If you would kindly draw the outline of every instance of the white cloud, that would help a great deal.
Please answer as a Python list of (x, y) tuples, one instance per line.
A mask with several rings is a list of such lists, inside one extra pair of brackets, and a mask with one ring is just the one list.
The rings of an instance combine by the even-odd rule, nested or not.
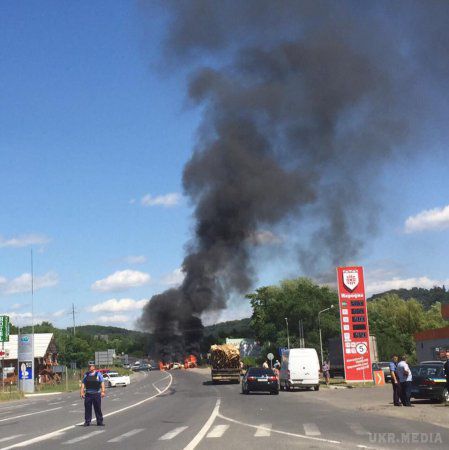
[(65, 310), (59, 310), (54, 312), (50, 315), (53, 317), (58, 318), (63, 316), (69, 313)]
[(367, 295), (370, 296), (377, 293), (380, 293), (391, 290), (404, 288), (405, 289), (410, 289), (414, 287), (429, 289), (435, 286), (449, 285), (449, 280), (438, 280), (432, 279), (426, 276), (421, 277), (416, 277), (406, 278), (394, 277), (390, 279), (376, 280), (367, 282), (366, 287)]
[(177, 268), (172, 272), (162, 277), (162, 284), (169, 286), (176, 286), (180, 285), (183, 281), (185, 277), (185, 273), (183, 272), (181, 268)]
[(88, 311), (95, 312), (119, 312), (135, 310), (139, 310), (143, 308), (148, 301), (148, 299), (135, 300), (128, 298), (117, 299), (113, 298), (89, 307), (88, 306)]
[(91, 289), (95, 291), (107, 292), (110, 291), (121, 291), (129, 289), (129, 288), (142, 286), (147, 284), (152, 280), (149, 274), (143, 272), (130, 270), (129, 270), (117, 271), (108, 277), (96, 281), (91, 285)]
[(130, 321), (130, 319), (128, 316), (124, 315), (116, 314), (118, 315), (102, 316), (96, 318), (95, 322), (98, 323), (106, 324), (115, 323), (121, 323), (119, 324), (125, 323)]
[(0, 248), (4, 248), (8, 247), (15, 248), (20, 248), (35, 245), (41, 245), (46, 244), (51, 241), (47, 236), (39, 234), (24, 234), (26, 235), (21, 235), (7, 239), (0, 236)]
[[(7, 294), (11, 294), (26, 293), (31, 292), (31, 273), (25, 273), (15, 278), (10, 280), (0, 276), (0, 292)], [(34, 290), (36, 291), (40, 289), (45, 288), (51, 287), (57, 285), (59, 280), (58, 275), (54, 272), (49, 272), (42, 276), (34, 276)]]
[(425, 210), (414, 216), (410, 216), (405, 223), (405, 229), (406, 233), (411, 233), (420, 231), (431, 230), (441, 230), (449, 228), (449, 205), (442, 208), (436, 208), (428, 210)]
[(282, 243), (283, 242), (281, 238), (272, 232), (267, 230), (257, 230), (250, 236), (250, 240), (253, 244), (258, 245), (277, 245)]
[(147, 262), (147, 258), (143, 255), (129, 255), (123, 259), (124, 262), (128, 264), (135, 264), (135, 265), (139, 264), (143, 264)]
[(170, 207), (175, 206), (180, 203), (181, 195), (178, 193), (171, 193), (157, 196), (153, 196), (149, 194), (145, 195), (141, 200), (141, 205), (147, 207), (153, 206), (157, 206)]

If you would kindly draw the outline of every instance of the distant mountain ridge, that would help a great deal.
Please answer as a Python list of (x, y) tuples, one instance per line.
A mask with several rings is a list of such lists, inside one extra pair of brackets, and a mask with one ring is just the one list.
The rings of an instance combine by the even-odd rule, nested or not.
[(375, 294), (368, 299), (368, 301), (371, 301), (386, 295), (389, 294), (395, 294), (404, 300), (415, 299), (422, 304), (425, 310), (428, 310), (433, 304), (437, 302), (444, 303), (449, 303), (449, 292), (444, 285), (441, 287), (436, 286), (430, 289), (420, 288), (416, 287), (409, 289), (396, 289), (377, 294)]

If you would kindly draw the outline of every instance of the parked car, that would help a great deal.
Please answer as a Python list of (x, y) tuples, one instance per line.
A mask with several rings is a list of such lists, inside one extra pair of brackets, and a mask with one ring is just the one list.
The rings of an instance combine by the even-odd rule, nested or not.
[(125, 387), (130, 384), (130, 377), (128, 376), (121, 376), (119, 373), (115, 372), (108, 372), (103, 375), (105, 381), (105, 385), (108, 387), (112, 387), (123, 386)]
[(433, 364), (428, 363), (411, 366), (412, 378), (412, 382), (411, 397), (417, 399), (425, 399), (436, 400), (441, 402), (445, 402), (449, 401), (449, 393), (444, 372), (444, 362), (434, 362)]
[(272, 369), (267, 369), (251, 367), (247, 371), (242, 380), (242, 394), (248, 394), (253, 391), (266, 392), (277, 395), (279, 394), (279, 386), (277, 377)]
[(131, 365), (129, 364), (123, 364), (123, 368), (126, 369), (131, 369)]
[(296, 387), (301, 388), (314, 388), (315, 391), (319, 390), (319, 378), (320, 366), (318, 356), (316, 350), (313, 348), (295, 348), (293, 349), (285, 350), (282, 355), (282, 359), (280, 373), (280, 390), (289, 390)]

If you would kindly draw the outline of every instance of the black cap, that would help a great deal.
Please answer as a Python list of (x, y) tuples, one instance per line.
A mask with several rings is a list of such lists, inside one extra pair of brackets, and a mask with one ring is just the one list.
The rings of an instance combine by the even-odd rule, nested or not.
[(90, 366), (94, 365), (92, 366), (95, 366), (95, 361), (92, 361), (92, 360), (88, 362), (88, 365)]

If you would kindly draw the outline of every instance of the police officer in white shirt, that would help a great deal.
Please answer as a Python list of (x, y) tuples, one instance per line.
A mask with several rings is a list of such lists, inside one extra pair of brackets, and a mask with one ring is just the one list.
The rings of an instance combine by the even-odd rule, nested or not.
[(404, 406), (412, 407), (410, 400), (411, 394), (412, 374), (409, 366), (407, 363), (407, 356), (403, 355), (400, 361), (397, 366), (397, 374), (401, 387), (401, 401)]

